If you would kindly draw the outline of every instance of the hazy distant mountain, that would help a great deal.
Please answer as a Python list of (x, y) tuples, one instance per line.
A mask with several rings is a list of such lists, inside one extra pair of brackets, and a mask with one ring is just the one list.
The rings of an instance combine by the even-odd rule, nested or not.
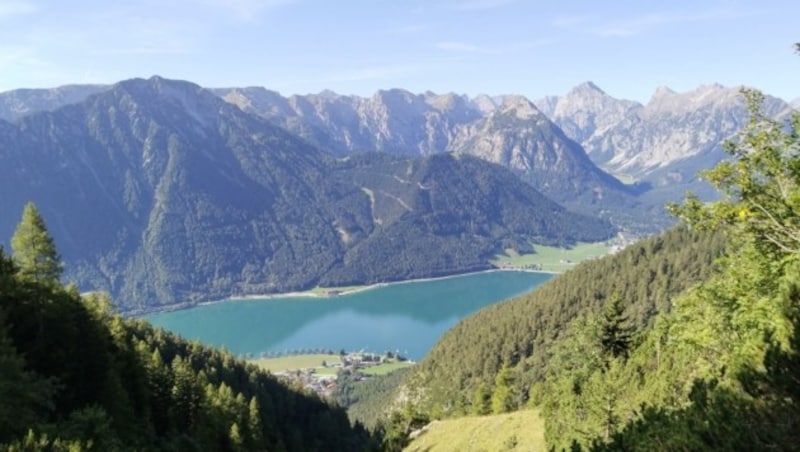
[[(686, 93), (677, 93), (667, 88), (658, 88), (646, 105), (611, 97), (591, 83), (584, 83), (562, 97), (542, 99), (542, 103), (547, 106), (546, 113), (572, 138), (580, 142), (593, 161), (613, 174), (628, 175), (636, 179), (647, 181), (658, 188), (695, 182), (697, 171), (710, 167), (724, 157), (720, 144), (734, 135), (748, 119), (740, 88), (715, 85), (702, 86)], [(782, 100), (767, 96), (764, 107), (767, 114), (776, 116), (787, 109), (788, 105)]]
[[(502, 167), (474, 158), (442, 155), (420, 158), (372, 154), (337, 159), (258, 116), (247, 113), (194, 84), (157, 78), (123, 81), (77, 104), (26, 116), (13, 123), (0, 121), (0, 237), (7, 244), (26, 201), (37, 203), (67, 263), (68, 279), (76, 281), (82, 290), (107, 289), (121, 306), (129, 309), (227, 297), (232, 294), (265, 293), (305, 288), (320, 284), (349, 284), (438, 275), (488, 267), (488, 259), (503, 248), (530, 249), (530, 242), (554, 244), (603, 239), (614, 232), (609, 223), (567, 212)], [(381, 103), (406, 103), (404, 93), (383, 93)], [(427, 108), (411, 99), (405, 109)], [(437, 108), (450, 109), (443, 100)]]
[(450, 144), (449, 151), (471, 154), (486, 160), (498, 163), (515, 171), (521, 178), (559, 202), (565, 203), (577, 208), (581, 205), (598, 203), (604, 205), (607, 197), (615, 198), (613, 204), (620, 205), (628, 194), (624, 185), (595, 166), (578, 144), (566, 137), (564, 133), (528, 100), (521, 96), (509, 96), (485, 117), (461, 128)]
[(618, 100), (609, 96), (592, 82), (586, 82), (574, 88), (565, 97), (548, 97), (535, 102), (547, 116), (553, 119), (572, 140), (583, 143), (595, 134), (602, 133), (629, 117), (636, 114), (642, 105), (632, 101)]
[(81, 102), (91, 95), (110, 88), (106, 85), (68, 85), (50, 89), (19, 89), (0, 93), (0, 120), (13, 121), (29, 114), (44, 111), (51, 111), (66, 105)]
[[(277, 93), (261, 88), (214, 89), (217, 94), (247, 111), (261, 115), (316, 144), (335, 153), (343, 155), (355, 152), (373, 151), (412, 155), (428, 155), (445, 151), (458, 126), (471, 122), (482, 117), (481, 107), (466, 97), (453, 94), (437, 95), (432, 93), (414, 94), (404, 90), (396, 89), (379, 91), (369, 98), (354, 96), (343, 96), (330, 92), (314, 95), (282, 97)], [(486, 102), (494, 102), (488, 96)]]
[[(662, 208), (664, 202), (682, 198), (686, 190), (700, 191), (702, 195), (712, 196), (712, 190), (697, 178), (698, 171), (712, 166), (725, 156), (719, 144), (734, 134), (747, 118), (737, 89), (711, 85), (681, 94), (660, 87), (647, 105), (611, 97), (590, 81), (573, 89), (565, 96), (539, 99), (535, 108), (525, 97), (510, 95), (469, 97), (455, 94), (413, 93), (399, 89), (381, 90), (370, 97), (344, 96), (328, 91), (313, 95), (283, 97), (279, 93), (262, 88), (233, 88), (212, 90), (217, 94), (245, 111), (259, 115), (316, 146), (340, 156), (376, 151), (399, 155), (424, 156), (447, 152), (472, 154), (507, 167), (543, 193), (577, 211), (599, 213), (628, 228), (654, 232), (668, 222)], [(624, 179), (640, 181), (636, 187), (625, 186), (599, 170), (597, 166)], [(772, 113), (785, 109), (787, 105), (778, 99), (768, 98), (767, 109)], [(45, 90), (37, 95), (28, 92), (28, 98), (53, 98), (53, 94)]]

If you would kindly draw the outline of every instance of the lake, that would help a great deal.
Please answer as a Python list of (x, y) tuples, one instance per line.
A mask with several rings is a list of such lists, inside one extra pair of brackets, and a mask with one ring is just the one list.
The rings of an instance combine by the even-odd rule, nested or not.
[(155, 325), (210, 345), (223, 346), (235, 354), (257, 356), (264, 352), (284, 352), (314, 349), (325, 349), (354, 351), (361, 350), (373, 352), (397, 351), (414, 360), (421, 359), (441, 336), (461, 319), (485, 306), (528, 292), (550, 278), (551, 274), (513, 271), (493, 271), (432, 280), (390, 284), (332, 297), (299, 297), (234, 299), (178, 311), (151, 314), (144, 317)]

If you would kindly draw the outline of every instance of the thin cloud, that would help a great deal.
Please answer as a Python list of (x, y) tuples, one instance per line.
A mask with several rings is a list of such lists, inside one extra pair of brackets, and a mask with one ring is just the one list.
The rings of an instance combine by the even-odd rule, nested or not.
[(638, 35), (666, 25), (722, 20), (744, 17), (748, 15), (747, 13), (728, 10), (723, 11), (708, 11), (688, 14), (676, 13), (671, 14), (665, 13), (655, 13), (638, 16), (627, 20), (608, 24), (592, 28), (593, 34), (603, 37), (610, 37), (625, 38)]
[(404, 26), (399, 27), (391, 31), (397, 34), (410, 35), (417, 34), (428, 30), (431, 27), (427, 24), (412, 24)]
[(324, 82), (356, 82), (378, 80), (384, 80), (410, 76), (419, 73), (421, 69), (420, 65), (412, 64), (391, 64), (387, 65), (370, 66), (334, 74), (321, 80)]
[(482, 54), (496, 54), (501, 53), (499, 49), (484, 47), (465, 42), (455, 41), (445, 41), (436, 43), (436, 48), (451, 52)]
[(251, 21), (256, 19), (264, 13), (269, 10), (286, 5), (297, 3), (298, 0), (202, 0), (205, 4), (223, 9), (234, 15), (236, 18), (247, 21)]
[(492, 9), (500, 7), (511, 3), (516, 0), (470, 0), (468, 1), (459, 2), (456, 6), (455, 4), (455, 9), (463, 11), (476, 11)]
[(554, 27), (561, 28), (574, 28), (590, 22), (592, 18), (590, 16), (582, 15), (569, 15), (567, 16), (560, 16), (555, 18), (552, 23)]
[(30, 2), (12, 0), (10, 1), (0, 1), (0, 19), (20, 15), (32, 14), (39, 11), (39, 7), (35, 4)]
[(435, 47), (441, 50), (455, 53), (468, 54), (497, 55), (517, 53), (545, 45), (551, 42), (548, 38), (536, 40), (522, 41), (505, 45), (501, 47), (488, 47), (476, 45), (470, 43), (458, 41), (444, 41), (436, 43)]
[(100, 56), (122, 56), (131, 55), (129, 56), (140, 55), (144, 56), (148, 55), (152, 56), (159, 55), (177, 55), (191, 53), (184, 45), (176, 44), (166, 45), (162, 43), (157, 45), (146, 45), (127, 47), (100, 49), (92, 52), (93, 55)]
[[(186, 54), (198, 47), (197, 43), (202, 34), (203, 26), (191, 17), (184, 17), (180, 20), (162, 17), (142, 8), (118, 7), (97, 12), (86, 20), (86, 25), (75, 38), (76, 44), (82, 46), (89, 54), (109, 56), (146, 55), (167, 55)], [(101, 39), (105, 35), (108, 39)]]

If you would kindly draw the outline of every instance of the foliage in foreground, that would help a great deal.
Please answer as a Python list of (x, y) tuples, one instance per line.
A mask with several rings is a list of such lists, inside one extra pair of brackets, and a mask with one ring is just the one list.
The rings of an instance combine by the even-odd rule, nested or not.
[[(503, 380), (514, 389), (506, 411), (525, 407), (536, 394), (536, 385), (548, 375), (548, 366), (557, 350), (567, 347), (575, 331), (586, 328), (570, 327), (575, 321), (585, 322), (587, 328), (594, 328), (595, 317), (600, 315), (611, 297), (619, 297), (633, 330), (639, 332), (648, 327), (656, 314), (669, 311), (674, 296), (704, 279), (710, 274), (713, 261), (722, 251), (722, 233), (696, 233), (685, 228), (677, 228), (661, 236), (643, 240), (614, 255), (580, 264), (569, 272), (552, 279), (531, 293), (510, 301), (488, 307), (461, 322), (445, 334), (413, 372), (408, 381), (409, 388), (420, 390), (422, 408), (437, 417), (449, 417), (471, 413), (479, 414), (491, 411), (491, 400), (502, 371), (510, 374)], [(476, 406), (488, 400), (487, 409)]]
[[(739, 140), (728, 146), (734, 158), (703, 175), (723, 193), (724, 199), (707, 205), (690, 196), (683, 205), (669, 208), (685, 222), (681, 228), (635, 245), (615, 256), (589, 263), (553, 280), (526, 297), (486, 309), (454, 328), (437, 346), (409, 381), (421, 405), (437, 417), (508, 409), (495, 403), (501, 375), (511, 373), (517, 392), (511, 410), (530, 404), (540, 407), (546, 422), (546, 442), (552, 449), (645, 450), (794, 450), (799, 442), (800, 407), (800, 278), (800, 115), (795, 114), (787, 124), (774, 122), (759, 113), (760, 94), (747, 92), (752, 118)], [(721, 259), (719, 241), (724, 237), (726, 252)]]
[[(738, 141), (729, 143), (728, 150), (736, 159), (721, 164), (703, 175), (726, 196), (721, 200), (707, 206), (690, 197), (682, 206), (671, 206), (672, 210), (695, 228), (708, 229), (724, 226), (728, 229), (731, 243), (736, 244), (721, 271), (680, 304), (673, 315), (652, 333), (645, 344), (668, 343), (673, 368), (679, 351), (685, 354), (682, 376), (693, 378), (688, 397), (674, 401), (657, 399), (644, 406), (641, 414), (620, 428), (608, 444), (595, 442), (596, 449), (698, 450), (795, 450), (800, 441), (800, 355), (800, 164), (800, 114), (795, 113), (786, 125), (762, 116), (760, 109), (761, 93), (745, 91), (752, 118)], [(644, 358), (653, 348), (642, 347), (640, 354)], [(654, 363), (652, 358), (639, 361)]]
[[(57, 282), (58, 271), (30, 273), (41, 259), (21, 259), (19, 268), (0, 250), (0, 426), (0, 448), (7, 450), (349, 450), (365, 450), (372, 438), (361, 426), (352, 427), (343, 410), (332, 407), (314, 396), (289, 388), (256, 367), (235, 359), (231, 354), (187, 341), (137, 320), (125, 320), (111, 312), (108, 298), (98, 293), (81, 297), (73, 287), (63, 287)], [(31, 236), (47, 235), (42, 223)], [(15, 250), (24, 248), (25, 243), (15, 243)]]

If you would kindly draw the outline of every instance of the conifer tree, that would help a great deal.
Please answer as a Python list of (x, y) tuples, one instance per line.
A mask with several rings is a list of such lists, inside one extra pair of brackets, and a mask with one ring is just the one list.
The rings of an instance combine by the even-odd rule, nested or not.
[(514, 387), (516, 380), (513, 370), (509, 366), (504, 366), (497, 375), (495, 381), (495, 386), (492, 398), (492, 412), (496, 414), (509, 412), (515, 409), (516, 392)]
[(618, 358), (627, 359), (630, 349), (633, 329), (628, 325), (628, 318), (625, 314), (625, 307), (619, 294), (615, 293), (606, 305), (601, 321), (601, 344), (604, 355), (614, 359)]
[(49, 284), (58, 284), (63, 268), (61, 260), (52, 238), (49, 233), (42, 217), (33, 203), (29, 202), (25, 205), (21, 220), (17, 227), (11, 240), (11, 245), (13, 253), (13, 259), (18, 268), (18, 276), (26, 280)]
[(248, 426), (253, 448), (262, 447), (263, 439), (263, 434), (260, 409), (256, 397), (251, 397), (248, 408)]
[(472, 400), (471, 413), (477, 415), (488, 415), (491, 411), (492, 392), (490, 387), (482, 381), (477, 388)]

